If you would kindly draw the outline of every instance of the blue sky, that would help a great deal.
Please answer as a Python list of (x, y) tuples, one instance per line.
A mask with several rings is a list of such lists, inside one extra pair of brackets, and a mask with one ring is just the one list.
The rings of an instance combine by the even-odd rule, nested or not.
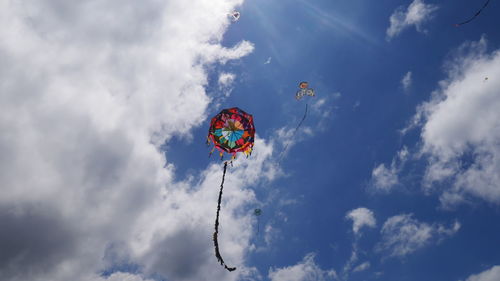
[[(242, 0), (206, 1), (101, 1), (73, 4), (49, 0), (33, 3), (22, 1), (0, 2), (0, 62), (0, 161), (0, 242), (0, 280), (67, 280), (118, 281), (184, 280), (357, 281), (373, 280), (500, 281), (499, 227), (500, 208), (500, 40), (498, 34), (500, 6), (494, 0), (474, 21), (459, 27), (452, 26), (472, 16), (482, 4), (469, 1), (392, 0), (379, 4), (372, 1)], [(222, 109), (236, 106), (253, 115), (257, 134), (253, 155), (247, 159), (241, 155), (227, 171), (219, 241), (227, 265), (239, 268), (230, 274), (217, 264), (211, 239), (223, 164), (216, 157), (208, 158), (209, 148), (205, 143), (209, 119)], [(308, 81), (317, 96), (294, 99), (299, 81)], [(293, 131), (301, 119), (307, 102), (309, 110), (305, 121), (294, 136)], [(226, 13), (236, 10), (242, 12), (239, 21), (232, 23)], [(255, 207), (263, 210), (258, 222), (253, 213)]]
[[(302, 140), (288, 151), (281, 167), (287, 175), (256, 189), (257, 197), (265, 202), (273, 192), (280, 193), (263, 207), (264, 215), (261, 222), (279, 230), (276, 241), (264, 251), (252, 254), (250, 259), (262, 273), (270, 267), (285, 267), (297, 263), (309, 253), (314, 253), (316, 265), (325, 270), (333, 268), (340, 274), (349, 259), (356, 239), (351, 230), (351, 222), (344, 218), (347, 212), (360, 206), (374, 211), (378, 227), (366, 231), (358, 240), (362, 254), (358, 262), (369, 261), (371, 267), (365, 271), (351, 274), (347, 280), (460, 280), (499, 263), (499, 256), (491, 252), (491, 247), (497, 243), (500, 229), (495, 222), (498, 217), (498, 207), (478, 200), (469, 205), (459, 206), (452, 210), (441, 210), (438, 193), (421, 191), (426, 157), (410, 161), (401, 172), (401, 183), (389, 193), (373, 191), (371, 179), (372, 170), (381, 163), (389, 164), (399, 149), (408, 147), (413, 155), (419, 148), (419, 129), (404, 135), (398, 132), (407, 126), (419, 104), (428, 100), (439, 81), (448, 78), (443, 66), (451, 52), (467, 41), (478, 41), (484, 35), (488, 42), (488, 50), (497, 50), (499, 42), (496, 34), (495, 3), (473, 22), (457, 28), (452, 25), (474, 13), (477, 5), (463, 1), (425, 2), (436, 7), (427, 21), (422, 22), (420, 33), (413, 24), (389, 41), (385, 37), (391, 15), (400, 5), (406, 9), (411, 2), (391, 1), (378, 5), (369, 4), (364, 1), (284, 1), (280, 2), (250, 1), (241, 6), (242, 19), (229, 27), (222, 44), (230, 46), (242, 39), (255, 43), (255, 51), (236, 64), (225, 65), (221, 68), (236, 73), (233, 92), (222, 106), (239, 106), (254, 114), (258, 134), (264, 138), (273, 138), (277, 129), (284, 126), (293, 127), (302, 117), (305, 101), (297, 102), (292, 98), (298, 81), (308, 80), (317, 93), (316, 99), (328, 98), (330, 115), (319, 128), (320, 116), (308, 116), (304, 125), (313, 129), (313, 136)], [(390, 257), (375, 250), (381, 238), (380, 228), (387, 219), (402, 213), (411, 213), (418, 221), (430, 224), (443, 223), (448, 226), (456, 221), (462, 226), (454, 235), (430, 242), (405, 256)], [(179, 160), (180, 172), (191, 169), (203, 147), (201, 142), (181, 145), (170, 155)], [(411, 71), (411, 85), (405, 90), (400, 80)], [(194, 139), (203, 139), (207, 129), (202, 127), (194, 131)], [(275, 206), (279, 199), (289, 199), (295, 202), (285, 206)], [(257, 246), (264, 243), (263, 233), (254, 238)], [(285, 213), (286, 221), (278, 216)], [(193, 150), (193, 144), (202, 147)], [(340, 97), (332, 98), (338, 92)]]

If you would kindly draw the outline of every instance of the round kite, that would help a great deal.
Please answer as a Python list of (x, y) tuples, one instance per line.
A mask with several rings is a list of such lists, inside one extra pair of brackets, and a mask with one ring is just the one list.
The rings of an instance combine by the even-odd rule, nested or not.
[(251, 115), (236, 107), (232, 108), (224, 109), (211, 120), (210, 126), (207, 138), (207, 143), (211, 142), (215, 145), (210, 154), (212, 154), (214, 149), (218, 150), (222, 160), (224, 152), (232, 154), (232, 160), (236, 157), (236, 152), (243, 152), (248, 157), (251, 153), (253, 147), (255, 131), (252, 114)]
[[(231, 160), (233, 160), (238, 152), (242, 152), (248, 157), (251, 153), (253, 147), (255, 131), (252, 114), (251, 115), (236, 107), (232, 108), (224, 109), (211, 120), (210, 126), (207, 138), (207, 143), (213, 142), (214, 147), (210, 153), (211, 155), (215, 148), (219, 151), (222, 160), (224, 152), (232, 154)], [(219, 192), (216, 216), (213, 238), (216, 258), (222, 266), (229, 271), (234, 271), (237, 267), (230, 267), (226, 265), (220, 253), (218, 239), (219, 229), (218, 231), (224, 181), (227, 168), (228, 161), (224, 162), (222, 181)]]

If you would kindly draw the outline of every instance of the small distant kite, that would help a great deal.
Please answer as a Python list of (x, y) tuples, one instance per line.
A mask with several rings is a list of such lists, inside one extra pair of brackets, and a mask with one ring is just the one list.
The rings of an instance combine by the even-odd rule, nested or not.
[[(299, 90), (296, 92), (295, 97), (298, 102), (300, 100), (305, 96), (315, 97), (315, 93), (313, 89), (309, 88), (309, 83), (304, 81), (299, 83)], [(306, 118), (308, 110), (308, 103), (306, 102), (304, 115), (299, 123), (296, 127), (292, 135), (292, 139), (293, 138), (302, 124)], [(289, 143), (287, 143), (280, 154), (278, 158), (278, 164), (280, 163), (288, 147)]]
[(228, 14), (228, 17), (234, 22), (238, 21), (240, 17), (240, 12), (234, 11), (233, 12)]
[[(242, 152), (248, 157), (253, 149), (255, 130), (253, 122), (253, 116), (236, 107), (232, 108), (224, 109), (211, 120), (210, 126), (207, 138), (207, 144), (213, 143), (214, 147), (210, 153), (210, 156), (215, 149), (219, 150), (222, 161), (224, 152), (232, 154), (231, 161), (236, 158), (236, 153)], [(228, 161), (224, 162), (222, 181), (220, 187), (215, 224), (215, 230), (213, 237), (216, 259), (229, 271), (234, 271), (237, 267), (228, 267), (225, 263), (220, 253), (218, 243), (218, 235), (219, 217), (221, 206), (223, 187)]]
[(296, 99), (299, 100), (306, 95), (309, 96), (315, 96), (314, 90), (309, 88), (308, 87), (308, 82), (300, 82), (299, 85), (299, 89), (296, 93)]
[(468, 23), (474, 20), (482, 11), (485, 7), (489, 4), (490, 0), (487, 0), (481, 8), (470, 18), (463, 22), (456, 24), (455, 23), (455, 27), (459, 27), (460, 26)]
[(257, 226), (258, 226), (257, 229), (257, 233), (259, 233), (259, 227), (260, 223), (259, 218), (262, 213), (262, 210), (257, 208), (257, 209), (254, 210), (254, 214), (257, 218), (258, 223)]

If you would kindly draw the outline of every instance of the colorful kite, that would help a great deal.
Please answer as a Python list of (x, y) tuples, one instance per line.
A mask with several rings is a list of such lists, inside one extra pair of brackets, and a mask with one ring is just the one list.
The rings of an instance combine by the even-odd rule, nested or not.
[(299, 84), (299, 89), (296, 93), (296, 99), (299, 100), (306, 95), (311, 96), (315, 96), (314, 90), (309, 88), (308, 87), (308, 82), (302, 82), (300, 83)]
[[(236, 158), (236, 153), (243, 152), (247, 157), (251, 154), (254, 142), (255, 129), (252, 115), (251, 115), (236, 107), (228, 109), (224, 109), (211, 120), (210, 126), (207, 139), (207, 145), (211, 142), (215, 145), (210, 154), (216, 149), (219, 150), (222, 161), (224, 152), (232, 154), (231, 161)], [(218, 243), (218, 232), (220, 208), (222, 197), (223, 187), (228, 161), (225, 161), (224, 164), (222, 181), (220, 187), (215, 224), (215, 230), (213, 237), (215, 251), (215, 255), (219, 262), (229, 271), (234, 271), (237, 267), (228, 267), (225, 263), (220, 253)]]
[(254, 142), (255, 129), (253, 123), (253, 116), (236, 107), (222, 110), (219, 114), (212, 118), (207, 138), (207, 145), (211, 142), (215, 145), (210, 154), (211, 155), (215, 149), (217, 149), (221, 158), (223, 158), (224, 152), (232, 154), (232, 158), (231, 160), (235, 158), (237, 152), (243, 152), (248, 157), (251, 153)]
[[(313, 89), (309, 88), (308, 82), (303, 81), (299, 83), (299, 90), (297, 91), (295, 96), (296, 100), (301, 100), (304, 96), (308, 96), (315, 97), (315, 93)], [(306, 102), (304, 115), (299, 123), (296, 127), (292, 135), (292, 139), (306, 118), (308, 110), (308, 103)], [(288, 147), (289, 143), (287, 143), (284, 148), (279, 157), (278, 158), (278, 164), (280, 163)]]
[(481, 8), (470, 18), (463, 22), (456, 24), (455, 23), (455, 27), (459, 27), (460, 26), (468, 23), (475, 19), (482, 11), (485, 7), (489, 4), (490, 0), (487, 0)]

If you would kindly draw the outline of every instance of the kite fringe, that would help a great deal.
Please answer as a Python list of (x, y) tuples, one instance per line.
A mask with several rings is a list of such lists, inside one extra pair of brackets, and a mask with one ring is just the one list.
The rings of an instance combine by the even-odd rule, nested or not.
[(218, 243), (218, 236), (219, 216), (221, 203), (223, 191), (223, 186), (228, 163), (227, 160), (224, 164), (222, 180), (220, 187), (219, 195), (218, 200), (217, 210), (215, 224), (215, 231), (213, 235), (213, 239), (215, 250), (215, 255), (219, 263), (226, 269), (231, 272), (232, 271), (236, 270), (236, 267), (228, 267), (225, 263), (220, 253)]

